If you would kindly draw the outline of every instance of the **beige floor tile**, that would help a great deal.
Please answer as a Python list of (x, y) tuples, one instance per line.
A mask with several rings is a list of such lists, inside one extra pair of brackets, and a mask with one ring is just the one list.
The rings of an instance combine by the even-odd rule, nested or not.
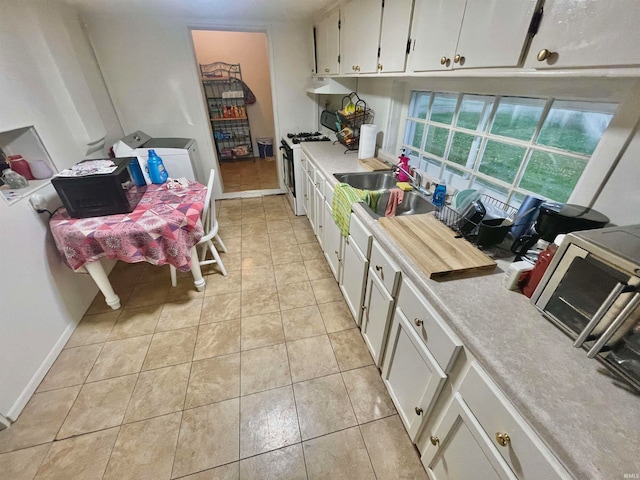
[(299, 247), (303, 260), (309, 260), (313, 259), (324, 258), (324, 255), (318, 243), (314, 240), (307, 243), (299, 243)]
[(133, 308), (164, 303), (171, 287), (171, 283), (169, 278), (165, 281), (148, 283), (144, 283), (134, 286), (131, 292), (131, 295), (125, 305), (125, 308)]
[(248, 237), (263, 236), (267, 234), (267, 225), (263, 214), (261, 221), (255, 220), (257, 221), (247, 224), (242, 224), (241, 229), (241, 234), (243, 238)]
[[(287, 343), (287, 347), (293, 383), (339, 372), (339, 368), (327, 334), (289, 342)], [(309, 354), (313, 351), (313, 355)]]
[(272, 240), (271, 255), (274, 266), (276, 265), (294, 263), (302, 262), (302, 257), (297, 243), (289, 244), (284, 244), (276, 242)]
[(198, 326), (198, 335), (193, 358), (194, 361), (217, 356), (230, 354), (240, 351), (240, 319), (226, 321), (202, 325)]
[(277, 312), (280, 308), (277, 289), (274, 287), (262, 287), (258, 289), (242, 291), (242, 316), (244, 317), (257, 315), (266, 313)]
[(185, 329), (162, 332), (154, 334), (142, 368), (144, 370), (155, 369), (187, 362), (192, 360), (197, 334), (197, 327), (191, 327)]
[(372, 465), (360, 432), (358, 428), (350, 428), (330, 435), (303, 442), (303, 447), (309, 480), (329, 480), (336, 479), (363, 480), (376, 479)]
[(232, 224), (220, 225), (219, 230), (219, 234), (226, 246), (227, 240), (235, 238), (239, 238), (241, 235), (241, 224), (240, 223), (236, 224)]
[(39, 467), (50, 448), (51, 444), (47, 443), (42, 445), (23, 449), (3, 454), (0, 454), (0, 470), (2, 477), (8, 480), (33, 480)]
[(327, 278), (333, 278), (333, 274), (330, 269), (327, 262), (323, 257), (319, 259), (308, 260), (304, 262), (304, 263), (308, 276), (310, 280), (317, 280)]
[(180, 480), (239, 480), (239, 462), (235, 462), (229, 464), (184, 477), (181, 477)]
[(268, 265), (268, 266), (244, 269), (242, 271), (242, 290), (252, 290), (265, 287), (275, 287), (276, 284), (274, 274), (274, 269), (272, 265)]
[[(245, 214), (243, 210), (241, 223), (243, 227), (246, 225), (255, 224), (264, 225), (266, 218), (263, 209), (261, 214), (259, 209), (252, 212), (253, 213)], [(266, 234), (266, 229), (265, 232)]]
[(154, 332), (164, 305), (152, 305), (138, 308), (124, 309), (122, 313), (111, 332), (108, 340), (116, 340), (155, 333)]
[(297, 262), (295, 263), (288, 263), (275, 265), (274, 267), (276, 282), (279, 290), (283, 290), (279, 287), (295, 283), (308, 282), (309, 279), (303, 262)]
[[(263, 206), (263, 199), (262, 195), (257, 197), (249, 197), (241, 199), (242, 210), (243, 214), (248, 211), (253, 207), (258, 207)], [(255, 167), (255, 162), (253, 166)]]
[(333, 277), (329, 278), (311, 281), (312, 289), (318, 304), (333, 302), (343, 300), (342, 294), (336, 281), (335, 281)]
[(77, 385), (83, 384), (91, 370), (102, 349), (102, 345), (98, 344), (94, 344), (85, 346), (65, 349), (61, 352), (43, 380), (37, 390), (38, 392)]
[(119, 429), (117, 427), (60, 441), (53, 443), (34, 480), (57, 480), (102, 478), (114, 445), (118, 436)]
[(307, 217), (305, 216), (301, 216), (295, 218), (291, 220), (292, 227), (296, 230), (301, 231), (312, 231), (311, 225)]
[(376, 474), (378, 479), (425, 479), (429, 478), (423, 467), (418, 453), (414, 448), (399, 417), (397, 415), (362, 425), (360, 428)]
[(304, 230), (294, 229), (294, 234), (299, 244), (308, 243), (312, 242), (316, 240), (316, 238), (312, 230)]
[(180, 427), (181, 412), (175, 413), (122, 426), (106, 470), (103, 480), (137, 480), (141, 479), (170, 480), (178, 435)]
[(359, 424), (361, 424), (396, 414), (396, 410), (383, 382), (379, 372), (375, 366), (368, 366), (343, 372), (342, 376)]
[[(293, 233), (293, 228), (292, 230), (291, 222), (287, 219), (282, 220), (273, 220), (268, 222), (267, 227), (268, 234), (280, 232)], [(282, 212), (286, 214), (286, 210), (285, 212), (282, 208)]]
[(203, 298), (197, 298), (189, 300), (172, 303), (166, 303), (163, 308), (155, 331), (164, 331), (196, 326), (200, 323), (200, 318), (202, 310)]
[(73, 405), (80, 390), (81, 386), (75, 386), (34, 394), (31, 398), (18, 418), (11, 427), (0, 432), (0, 453), (7, 452), (53, 441), (59, 429)]
[(120, 311), (111, 311), (111, 312), (92, 315), (86, 315), (78, 325), (69, 339), (65, 347), (67, 348), (105, 342), (108, 338), (112, 329), (121, 313)]
[(270, 243), (272, 250), (282, 247), (294, 245), (298, 243), (295, 235), (288, 233), (290, 232), (278, 232), (270, 233), (269, 236)]
[(344, 299), (339, 301), (320, 304), (318, 306), (325, 325), (326, 330), (330, 333), (358, 327)]
[(326, 332), (319, 308), (316, 305), (288, 310), (282, 311), (282, 318), (285, 335), (287, 341), (299, 340), (300, 339), (325, 334)]
[(240, 353), (209, 358), (193, 362), (190, 375), (185, 404), (185, 409), (197, 407), (237, 397), (240, 395)]
[(240, 480), (270, 480), (274, 479), (285, 480), (306, 480), (307, 478), (305, 463), (301, 444), (298, 444), (289, 446), (253, 457), (244, 459), (240, 461)]
[(266, 249), (270, 248), (270, 243), (268, 235), (265, 231), (264, 233), (255, 235), (247, 236), (242, 237), (242, 253), (244, 257), (247, 254), (255, 253), (259, 253)]
[(287, 386), (276, 389), (241, 397), (240, 402), (240, 458), (245, 458), (296, 443), (300, 442), (300, 431), (298, 425), (295, 402), (292, 387)]
[(241, 292), (205, 297), (200, 318), (200, 324), (212, 323), (239, 318), (241, 317)]
[[(222, 237), (224, 243), (227, 249), (227, 252), (223, 252), (219, 251), (220, 255), (241, 254), (242, 248), (242, 240), (240, 236), (231, 238)], [(240, 225), (236, 225), (237, 228), (240, 229)]]
[(284, 343), (280, 344), (244, 351), (241, 354), (241, 395), (246, 395), (279, 387), (291, 384), (291, 377), (286, 347)]
[(172, 477), (174, 478), (197, 472), (239, 460), (239, 398), (216, 403), (184, 411), (182, 421), (175, 458)]
[(280, 286), (278, 290), (278, 294), (281, 310), (285, 310), (307, 306), (316, 305), (316, 298), (312, 289), (310, 282), (303, 282), (299, 283), (294, 283)]
[[(177, 277), (178, 279), (176, 287), (171, 287), (167, 295), (166, 302), (167, 303), (186, 301), (204, 297), (204, 293), (197, 290), (193, 282), (193, 274), (189, 271), (187, 272), (177, 272)], [(171, 278), (169, 274), (167, 278)]]
[(272, 262), (269, 245), (267, 243), (259, 247), (254, 247), (253, 246), (251, 250), (243, 251), (242, 256), (242, 269), (254, 268), (272, 265)]
[(246, 316), (241, 319), (241, 349), (246, 350), (285, 342), (281, 316), (280, 312), (274, 312), (261, 315), (250, 316)]
[(272, 221), (276, 221), (289, 220), (289, 216), (286, 209), (283, 205), (282, 207), (266, 209), (265, 214), (266, 219), (268, 223)]
[(73, 406), (58, 433), (55, 439), (62, 439), (72, 436), (113, 427), (121, 424), (136, 383), (137, 375), (130, 375), (87, 384), (83, 386)]
[(140, 372), (153, 335), (142, 336), (106, 342), (100, 354), (97, 359), (93, 368), (86, 381), (90, 382)]
[(241, 273), (238, 269), (234, 271), (228, 271), (227, 277), (216, 274), (212, 275), (208, 275), (205, 279), (206, 281), (205, 296), (218, 295), (237, 292), (241, 291)]
[(302, 439), (306, 440), (357, 425), (357, 421), (350, 402), (347, 392), (340, 373), (293, 384)]
[(328, 334), (340, 369), (343, 371), (370, 365), (374, 363), (358, 327), (351, 329)]
[[(115, 313), (111, 307), (105, 303), (105, 299), (102, 293), (98, 291), (91, 304), (85, 313), (85, 315), (91, 315), (109, 313)], [(131, 285), (124, 286), (116, 285), (112, 285), (116, 294), (119, 296), (122, 306), (125, 306), (132, 293)]]
[(124, 418), (124, 424), (183, 410), (191, 365), (185, 362), (184, 364), (152, 370), (140, 373)]
[[(220, 253), (221, 260), (227, 272), (235, 270), (240, 270), (242, 267), (242, 256), (240, 252), (234, 253), (222, 253), (218, 252)], [(218, 263), (202, 267), (203, 272), (207, 268), (211, 269), (207, 272), (207, 276), (209, 274), (217, 273), (221, 276), (221, 271)]]

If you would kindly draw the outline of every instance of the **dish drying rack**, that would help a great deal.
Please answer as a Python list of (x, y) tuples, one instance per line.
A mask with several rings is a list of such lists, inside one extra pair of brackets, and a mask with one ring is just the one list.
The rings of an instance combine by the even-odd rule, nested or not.
[[(360, 128), (362, 125), (370, 122), (373, 115), (372, 109), (368, 108), (366, 102), (359, 97), (356, 92), (352, 92), (342, 98), (342, 109), (336, 112), (340, 126), (340, 130), (336, 133), (337, 141), (347, 148), (344, 153), (351, 151), (358, 150), (359, 146)], [(355, 104), (355, 111), (348, 114), (344, 111), (349, 102)]]
[[(468, 215), (469, 207), (471, 204), (465, 208), (465, 212), (459, 212), (453, 208), (445, 204), (436, 213), (436, 217), (443, 223), (458, 234), (459, 236), (464, 238), (475, 244), (477, 240), (479, 227), (483, 219), (475, 220)], [(484, 207), (490, 206), (497, 207), (505, 213), (505, 219), (514, 219), (518, 211), (517, 209), (495, 198), (482, 193), (479, 199)], [(497, 226), (488, 228), (499, 228)]]

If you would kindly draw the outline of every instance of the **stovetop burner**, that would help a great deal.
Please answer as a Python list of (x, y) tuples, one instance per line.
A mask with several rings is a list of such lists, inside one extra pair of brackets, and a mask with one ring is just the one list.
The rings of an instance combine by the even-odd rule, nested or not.
[(319, 132), (302, 132), (298, 133), (288, 133), (287, 136), (288, 138), (292, 139), (292, 143), (297, 144), (305, 142), (330, 141), (330, 138), (326, 136)]

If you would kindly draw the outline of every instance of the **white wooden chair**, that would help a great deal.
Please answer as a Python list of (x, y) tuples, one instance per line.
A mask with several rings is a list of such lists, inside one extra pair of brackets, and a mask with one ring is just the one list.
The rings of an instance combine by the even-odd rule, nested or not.
[[(202, 245), (201, 257), (199, 260), (200, 266), (210, 265), (216, 263), (218, 264), (223, 275), (227, 277), (227, 272), (216, 248), (213, 242), (214, 238), (219, 245), (222, 252), (227, 252), (227, 248), (218, 234), (219, 227), (216, 216), (215, 203), (212, 193), (215, 175), (215, 170), (211, 169), (207, 187), (207, 192), (205, 200), (204, 208), (202, 212), (201, 219), (205, 233), (196, 246)], [(177, 279), (176, 268), (172, 265), (170, 265), (171, 283), (174, 288), (177, 284)], [(214, 258), (207, 260), (206, 258), (208, 249)], [(197, 257), (191, 261), (198, 261)]]

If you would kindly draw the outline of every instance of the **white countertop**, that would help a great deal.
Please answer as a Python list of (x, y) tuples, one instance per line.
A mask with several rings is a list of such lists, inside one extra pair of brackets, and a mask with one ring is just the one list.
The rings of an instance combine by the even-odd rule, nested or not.
[[(616, 382), (599, 362), (587, 358), (584, 350), (573, 348), (571, 339), (541, 315), (524, 295), (502, 288), (501, 281), (510, 261), (498, 260), (498, 267), (493, 274), (455, 280), (433, 281), (407, 260), (401, 248), (358, 203), (352, 209), (391, 255), (406, 275), (434, 306), (513, 404), (571, 473), (578, 479), (623, 479), (625, 474), (640, 475), (640, 398)], [(302, 144), (302, 149), (316, 164), (329, 181), (337, 183), (333, 173), (368, 171), (358, 164), (356, 152), (344, 154), (344, 146), (327, 142)]]

